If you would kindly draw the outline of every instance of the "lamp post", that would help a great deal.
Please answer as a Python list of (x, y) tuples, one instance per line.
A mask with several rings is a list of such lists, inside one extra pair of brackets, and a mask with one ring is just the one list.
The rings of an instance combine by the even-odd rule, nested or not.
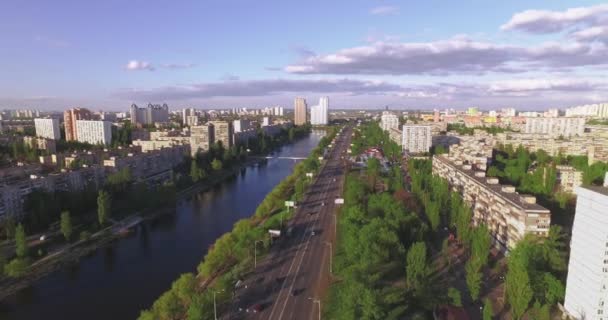
[(217, 316), (216, 299), (216, 293), (219, 292), (224, 292), (224, 290), (220, 290), (220, 291), (213, 290), (213, 295), (214, 311), (214, 319), (217, 320)]
[(318, 320), (321, 320), (321, 301), (319, 299), (315, 299), (311, 297), (309, 297), (308, 300), (310, 300), (314, 303), (312, 304), (317, 303), (319, 305), (318, 308)]
[(254, 269), (257, 268), (257, 244), (258, 242), (262, 242), (263, 244), (263, 240), (256, 240), (254, 244)]

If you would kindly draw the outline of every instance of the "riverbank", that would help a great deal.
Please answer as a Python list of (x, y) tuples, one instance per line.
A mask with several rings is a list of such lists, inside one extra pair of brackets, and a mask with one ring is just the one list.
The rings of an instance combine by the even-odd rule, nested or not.
[[(82, 258), (122, 238), (123, 234), (119, 233), (115, 228), (121, 225), (123, 221), (130, 221), (139, 216), (143, 220), (157, 219), (160, 215), (172, 213), (176, 203), (193, 194), (204, 192), (216, 186), (233, 177), (247, 167), (267, 161), (263, 158), (249, 157), (247, 159), (219, 172), (209, 176), (205, 179), (197, 182), (186, 188), (176, 192), (175, 201), (160, 208), (152, 208), (137, 213), (122, 217), (122, 219), (103, 229), (98, 231), (90, 237), (62, 247), (55, 251), (48, 254), (29, 265), (27, 273), (19, 278), (0, 277), (0, 302), (6, 298), (34, 284), (42, 278), (77, 262)], [(276, 149), (280, 148), (286, 145), (279, 145)]]

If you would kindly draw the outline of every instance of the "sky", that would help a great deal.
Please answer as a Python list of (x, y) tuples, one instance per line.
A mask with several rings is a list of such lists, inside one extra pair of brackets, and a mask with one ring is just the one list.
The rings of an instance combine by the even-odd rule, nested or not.
[(405, 1), (371, 0), (330, 1), (316, 0), (299, 1), (271, 0), (250, 1), (218, 0), (147, 1), (109, 0), (99, 1), (57, 0), (9, 0), (0, 2), (0, 108), (35, 108), (43, 110), (61, 110), (76, 106), (99, 110), (126, 110), (131, 104), (168, 103), (173, 110), (185, 107), (206, 108), (282, 106), (292, 107), (294, 96), (306, 97), (310, 105), (316, 104), (320, 96), (330, 96), (330, 108), (378, 108), (409, 109), (478, 107), (485, 109), (508, 107), (536, 110), (608, 101), (608, 4), (596, 1), (486, 1)]

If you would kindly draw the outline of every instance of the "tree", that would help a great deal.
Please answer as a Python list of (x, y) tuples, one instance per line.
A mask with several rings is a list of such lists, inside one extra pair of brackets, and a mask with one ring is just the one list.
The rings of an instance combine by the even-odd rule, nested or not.
[(408, 286), (416, 291), (420, 290), (426, 282), (429, 272), (427, 260), (426, 244), (423, 242), (417, 242), (412, 244), (407, 254), (406, 261), (407, 262), (406, 269), (406, 281)]
[(28, 261), (27, 258), (15, 258), (9, 263), (5, 266), (5, 273), (10, 277), (19, 277), (25, 274), (27, 270), (28, 265)]
[(294, 188), (295, 192), (295, 197), (296, 201), (301, 201), (303, 197), (304, 193), (305, 185), (305, 180), (302, 178), (298, 178), (296, 181)]
[(211, 164), (212, 169), (216, 171), (218, 171), (222, 170), (222, 162), (220, 160), (216, 159), (214, 159)]
[(449, 288), (448, 289), (448, 296), (450, 300), (450, 303), (455, 306), (461, 307), (462, 305), (461, 293), (460, 292), (457, 288), (451, 287)]
[(63, 211), (61, 214), (60, 223), (61, 231), (65, 238), (65, 239), (69, 241), (73, 232), (72, 227), (71, 219), (69, 211)]
[(109, 193), (103, 190), (100, 190), (98, 194), (97, 201), (98, 221), (100, 225), (103, 225), (109, 218), (111, 211), (111, 198)]
[(492, 303), (489, 299), (485, 299), (484, 301), (483, 312), (483, 320), (492, 320), (494, 314), (493, 310)]
[(487, 264), (488, 258), (490, 251), (491, 241), (491, 237), (487, 228), (483, 223), (474, 229), (471, 234), (471, 259), (478, 260), (474, 262), (478, 270), (483, 267)]
[(476, 301), (479, 297), (481, 286), (482, 274), (479, 269), (474, 259), (469, 259), (465, 267), (466, 275), (466, 282), (472, 299)]
[(507, 299), (509, 304), (511, 305), (512, 313), (514, 319), (520, 319), (526, 310), (533, 296), (533, 291), (531, 287), (529, 275), (526, 269), (527, 264), (525, 255), (524, 248), (518, 248), (516, 247), (510, 255), (508, 263), (508, 271), (505, 282)]
[(15, 221), (13, 217), (10, 217), (6, 219), (4, 223), (4, 232), (7, 239), (13, 238), (15, 234), (16, 226)]
[(199, 167), (197, 162), (194, 158), (191, 162), (191, 164), (190, 175), (193, 182), (197, 182), (200, 180), (204, 179), (206, 176), (204, 169)]
[(20, 224), (19, 224), (16, 229), (15, 233), (16, 253), (17, 257), (20, 258), (25, 258), (28, 254), (28, 246), (25, 232), (24, 227)]
[(375, 187), (376, 180), (379, 174), (380, 168), (380, 164), (379, 160), (374, 157), (373, 157), (367, 160), (367, 172), (370, 179), (370, 183), (372, 189)]

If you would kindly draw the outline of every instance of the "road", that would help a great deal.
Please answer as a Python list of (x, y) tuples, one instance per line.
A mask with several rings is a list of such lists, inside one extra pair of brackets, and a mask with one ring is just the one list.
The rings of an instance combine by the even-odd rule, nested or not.
[[(336, 213), (337, 209), (334, 200), (342, 197), (342, 190), (345, 173), (344, 159), (351, 139), (352, 129), (347, 127), (336, 137), (333, 149), (329, 152), (326, 162), (296, 210), (294, 217), (287, 224), (285, 230), (292, 229), (291, 236), (283, 235), (273, 247), (265, 258), (258, 261), (257, 266), (249, 275), (236, 291), (233, 302), (221, 319), (320, 319), (320, 301), (331, 281), (330, 267), (331, 251), (335, 244)], [(261, 307), (260, 311), (254, 311), (256, 305)]]

